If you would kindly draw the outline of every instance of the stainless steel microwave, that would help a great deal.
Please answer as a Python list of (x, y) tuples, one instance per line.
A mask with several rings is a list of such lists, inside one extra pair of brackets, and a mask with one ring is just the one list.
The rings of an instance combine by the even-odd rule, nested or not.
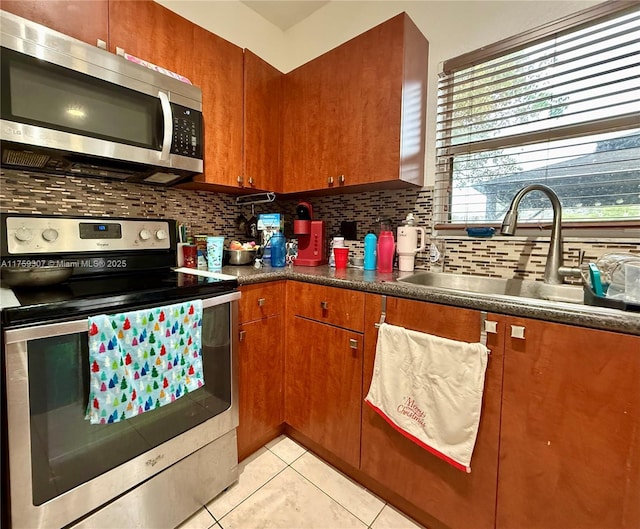
[(1, 147), (3, 168), (49, 173), (112, 178), (168, 185), (203, 172), (203, 140), (202, 91), (197, 87), (4, 11), (0, 11), (1, 33)]

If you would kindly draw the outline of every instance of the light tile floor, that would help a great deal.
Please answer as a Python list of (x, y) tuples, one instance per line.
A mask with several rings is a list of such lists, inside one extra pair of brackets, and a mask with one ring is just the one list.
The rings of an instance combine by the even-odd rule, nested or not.
[(323, 461), (288, 437), (280, 436), (239, 464), (239, 481), (217, 497), (181, 525), (178, 529), (349, 529), (418, 529), (422, 527)]

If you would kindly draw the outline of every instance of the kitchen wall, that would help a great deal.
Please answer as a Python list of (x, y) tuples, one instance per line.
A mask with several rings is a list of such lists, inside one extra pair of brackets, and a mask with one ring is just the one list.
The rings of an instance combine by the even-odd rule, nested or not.
[(95, 178), (80, 178), (73, 176), (56, 176), (34, 175), (19, 171), (3, 170), (0, 176), (0, 211), (14, 213), (34, 213), (50, 215), (66, 215), (124, 217), (152, 217), (176, 219), (188, 225), (192, 234), (203, 233), (214, 235), (227, 235), (229, 227), (233, 226), (237, 210), (234, 197), (227, 195), (104, 180)]
[[(189, 234), (215, 234), (244, 241), (247, 237), (238, 230), (235, 222), (240, 214), (248, 218), (252, 213), (251, 206), (238, 206), (233, 195), (166, 188), (86, 178), (35, 175), (17, 171), (3, 171), (0, 175), (0, 210), (4, 212), (119, 217), (159, 217), (174, 218), (187, 225)], [(364, 235), (371, 229), (375, 229), (377, 218), (391, 219), (393, 226), (400, 226), (408, 213), (414, 213), (417, 225), (425, 227), (429, 238), (432, 217), (433, 188), (381, 191), (310, 198), (315, 218), (327, 221), (327, 235), (339, 235), (341, 220), (357, 221), (358, 239), (347, 243), (353, 255), (362, 256)], [(495, 237), (491, 239), (471, 239), (467, 237), (438, 237), (437, 243), (444, 257), (435, 265), (449, 272), (471, 273), (501, 277), (542, 278), (548, 249), (548, 237)], [(604, 253), (622, 251), (640, 254), (639, 240), (565, 238), (564, 252), (566, 264), (577, 265), (579, 252), (584, 251), (586, 260), (595, 260)], [(252, 211), (256, 214), (267, 212), (284, 213), (287, 235), (291, 236), (291, 226), (299, 200), (278, 200), (274, 203), (256, 205)], [(416, 268), (427, 270), (431, 267), (428, 251), (417, 255)]]

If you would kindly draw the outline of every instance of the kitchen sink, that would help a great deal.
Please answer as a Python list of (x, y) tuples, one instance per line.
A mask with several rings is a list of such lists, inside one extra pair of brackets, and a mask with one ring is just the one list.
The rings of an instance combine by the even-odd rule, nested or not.
[(569, 285), (556, 285), (548, 284), (538, 281), (515, 279), (506, 279), (471, 275), (425, 272), (418, 272), (399, 278), (398, 281), (424, 287), (459, 291), (463, 292), (490, 295), (510, 296), (575, 303), (583, 303), (583, 290), (581, 286)]

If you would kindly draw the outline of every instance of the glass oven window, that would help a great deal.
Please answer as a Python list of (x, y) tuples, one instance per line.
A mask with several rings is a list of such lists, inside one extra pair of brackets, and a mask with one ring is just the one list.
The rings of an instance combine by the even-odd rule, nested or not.
[(222, 304), (203, 310), (202, 338), (204, 386), (183, 396), (170, 404), (127, 420), (111, 424), (93, 425), (84, 419), (89, 392), (88, 338), (86, 332), (28, 341), (28, 362), (33, 496), (33, 505), (39, 505), (98, 476), (229, 409), (232, 400), (230, 305)]

